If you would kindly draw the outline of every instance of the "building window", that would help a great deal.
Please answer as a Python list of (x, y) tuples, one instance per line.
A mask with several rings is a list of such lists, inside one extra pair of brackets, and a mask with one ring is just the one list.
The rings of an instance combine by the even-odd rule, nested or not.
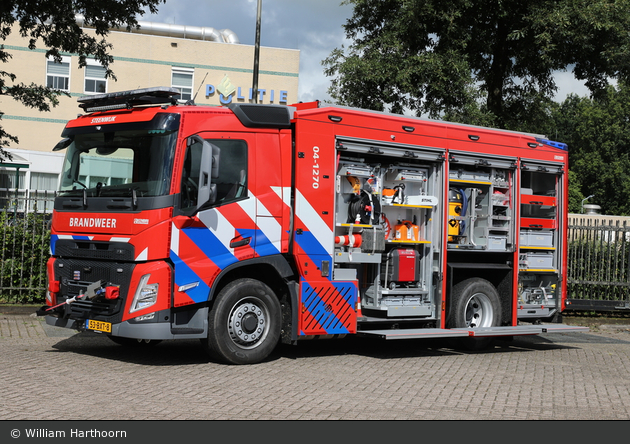
[(19, 170), (16, 184), (16, 174), (15, 170), (9, 169), (0, 169), (0, 212), (18, 211), (23, 212), (25, 208), (26, 200), (26, 192), (25, 188), (26, 178), (26, 171)]
[(85, 93), (103, 93), (107, 92), (107, 81), (105, 77), (106, 69), (100, 65), (95, 62), (90, 64), (89, 60), (85, 68)]
[(58, 174), (37, 172), (30, 172), (30, 189), (28, 193), (28, 211), (34, 211), (48, 213), (52, 210), (58, 183)]
[(19, 189), (25, 189), (25, 182), (26, 172), (22, 170), (18, 171), (18, 181), (16, 185), (16, 177), (15, 170), (8, 169), (0, 169), (0, 190), (13, 190), (17, 187)]
[(194, 70), (185, 68), (178, 68), (172, 67), (172, 87), (177, 89), (181, 94), (178, 99), (181, 102), (185, 102), (192, 99), (193, 81), (193, 76)]
[(62, 62), (56, 62), (51, 58), (47, 58), (46, 73), (46, 83), (47, 87), (59, 90), (69, 91), (70, 67), (70, 57), (62, 57)]
[(50, 173), (35, 172), (31, 172), (30, 177), (30, 190), (47, 191), (54, 191), (57, 189), (58, 181), (58, 174)]

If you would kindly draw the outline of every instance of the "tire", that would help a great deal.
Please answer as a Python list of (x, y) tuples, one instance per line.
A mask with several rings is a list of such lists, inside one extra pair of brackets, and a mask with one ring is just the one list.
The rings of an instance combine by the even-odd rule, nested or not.
[[(451, 294), (451, 307), (446, 326), (450, 328), (476, 328), (493, 327), (501, 325), (501, 315), (502, 311), (500, 299), (497, 290), (489, 281), (479, 278), (472, 278), (463, 281), (453, 287)], [(493, 338), (485, 337), (470, 337), (460, 341), (467, 350), (479, 350), (487, 348), (494, 343)]]
[(145, 348), (154, 346), (163, 341), (159, 340), (139, 339), (116, 336), (111, 336), (110, 334), (109, 338), (115, 343), (122, 346), (131, 347), (140, 347)]
[(271, 289), (265, 284), (253, 279), (245, 278), (234, 281), (221, 290), (209, 314), (208, 339), (201, 340), (210, 356), (225, 363), (241, 365), (261, 362), (275, 349), (279, 341), (281, 330), (281, 307), (278, 299)]

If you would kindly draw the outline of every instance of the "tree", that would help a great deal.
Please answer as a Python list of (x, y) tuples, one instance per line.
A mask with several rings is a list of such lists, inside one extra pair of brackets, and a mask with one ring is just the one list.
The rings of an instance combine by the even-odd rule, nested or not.
[[(571, 95), (553, 111), (551, 121), (556, 130), (551, 130), (557, 140), (561, 140), (569, 145), (569, 168), (572, 174), (569, 178), (573, 191), (579, 190), (582, 196), (594, 195), (592, 202), (602, 206), (602, 214), (619, 215), (630, 215), (630, 138), (630, 88), (626, 82), (622, 82), (616, 87), (610, 86), (595, 98), (580, 97)], [(580, 195), (576, 193), (570, 211), (579, 212), (581, 206), (575, 204)]]
[(581, 191), (582, 186), (581, 181), (579, 177), (575, 171), (569, 169), (569, 176), (568, 180), (569, 184), (568, 189), (568, 209), (569, 213), (581, 213), (581, 208), (582, 202), (584, 198), (584, 195)]
[(630, 0), (347, 0), (343, 3), (355, 4), (353, 15), (344, 26), (346, 35), (352, 42), (348, 48), (336, 48), (323, 62), (326, 75), (332, 78), (329, 94), (341, 104), (399, 113), (409, 110), (432, 117), (448, 117), (462, 122), (520, 130), (533, 130), (548, 118), (552, 99), (557, 87), (553, 77), (555, 72), (568, 69), (595, 94), (605, 90), (610, 78), (627, 79), (630, 72)]
[[(156, 13), (158, 4), (166, 1), (164, 0), (4, 0), (0, 12), (0, 38), (3, 42), (13, 32), (19, 32), (21, 36), (29, 39), (28, 48), (34, 51), (39, 45), (47, 48), (46, 55), (57, 61), (61, 61), (61, 53), (66, 52), (78, 55), (80, 67), (85, 67), (87, 57), (94, 57), (106, 70), (106, 77), (116, 78), (109, 65), (113, 62), (113, 58), (109, 53), (113, 46), (106, 41), (109, 30), (115, 27), (138, 28), (137, 16), (142, 16), (145, 12)], [(0, 95), (10, 97), (28, 107), (46, 111), (57, 105), (60, 92), (44, 85), (19, 83), (16, 75), (10, 72), (10, 61), (13, 55), (0, 43), (0, 61), (8, 68), (0, 70)], [(11, 142), (18, 144), (18, 138), (9, 134), (0, 125), (0, 159), (11, 156), (2, 148), (9, 146)], [(83, 16), (85, 25), (93, 27), (95, 35), (86, 32), (77, 24), (76, 17), (77, 13)]]

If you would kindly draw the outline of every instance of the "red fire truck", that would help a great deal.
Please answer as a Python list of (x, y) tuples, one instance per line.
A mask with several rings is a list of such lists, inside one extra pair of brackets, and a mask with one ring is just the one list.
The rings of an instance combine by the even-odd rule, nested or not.
[(559, 324), (566, 296), (567, 243), (567, 146), (541, 136), (312, 103), (289, 106), (235, 103), (223, 108), (177, 104), (177, 90), (159, 87), (79, 98), (84, 114), (68, 123), (54, 151), (66, 151), (52, 222), (51, 257), (47, 264), (48, 284), (47, 305), (38, 311), (53, 326), (101, 332), (122, 345), (152, 344), (163, 340), (199, 338), (213, 358), (236, 364), (256, 363), (266, 358), (279, 342), (293, 344), (305, 339), (361, 335), (391, 339), (414, 338), (459, 338), (465, 346), (481, 347), (497, 337), (586, 330)]

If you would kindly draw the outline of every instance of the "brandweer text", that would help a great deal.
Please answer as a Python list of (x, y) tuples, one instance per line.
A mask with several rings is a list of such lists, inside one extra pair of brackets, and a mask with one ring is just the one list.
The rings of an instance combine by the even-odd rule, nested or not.
[(70, 218), (69, 223), (69, 227), (89, 227), (116, 228), (117, 219), (113, 218)]

